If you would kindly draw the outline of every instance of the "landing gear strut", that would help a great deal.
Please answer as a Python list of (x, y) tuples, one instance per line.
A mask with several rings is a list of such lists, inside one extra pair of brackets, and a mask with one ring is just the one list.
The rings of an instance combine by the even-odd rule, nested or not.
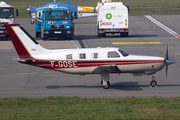
[(150, 83), (150, 87), (156, 87), (157, 86), (157, 82), (155, 81), (156, 77), (157, 76), (152, 76), (152, 81)]
[(109, 89), (111, 85), (110, 86), (109, 77), (109, 72), (108, 71), (104, 71), (102, 72), (101, 73), (101, 85), (102, 85), (104, 89)]

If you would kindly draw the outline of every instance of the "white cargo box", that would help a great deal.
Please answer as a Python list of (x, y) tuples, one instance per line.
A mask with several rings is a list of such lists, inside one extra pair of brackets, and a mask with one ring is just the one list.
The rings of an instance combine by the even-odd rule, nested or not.
[(110, 3), (104, 3), (104, 5), (100, 6), (98, 10), (97, 23), (97, 28), (98, 36), (103, 35), (104, 37), (106, 33), (113, 33), (111, 34), (117, 33), (121, 33), (121, 36), (128, 36), (128, 10), (126, 6), (124, 6), (122, 2), (112, 2)]

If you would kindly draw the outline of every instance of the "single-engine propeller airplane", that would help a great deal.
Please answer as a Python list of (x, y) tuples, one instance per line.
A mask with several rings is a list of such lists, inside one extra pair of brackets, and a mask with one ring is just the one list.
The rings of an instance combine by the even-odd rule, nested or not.
[(111, 47), (109, 48), (92, 48), (70, 49), (65, 49), (49, 50), (44, 48), (33, 38), (31, 36), (21, 25), (17, 24), (9, 24), (4, 26), (5, 27), (15, 48), (17, 52), (19, 57), (17, 60), (21, 63), (58, 71), (66, 73), (83, 75), (88, 74), (101, 74), (101, 83), (104, 89), (110, 88), (109, 75), (112, 73), (131, 73), (134, 75), (141, 75), (143, 74), (148, 75), (152, 75), (153, 80), (149, 83), (154, 88), (157, 84), (154, 74), (159, 71), (166, 66), (166, 76), (167, 74), (168, 65), (175, 63), (168, 58), (168, 46), (166, 52), (166, 57), (164, 58), (162, 57), (148, 56), (132, 55), (118, 48)]

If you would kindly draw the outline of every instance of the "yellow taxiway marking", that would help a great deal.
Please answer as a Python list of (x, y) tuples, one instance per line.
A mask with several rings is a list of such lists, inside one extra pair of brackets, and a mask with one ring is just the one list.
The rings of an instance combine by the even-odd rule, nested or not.
[(117, 44), (161, 44), (161, 42), (112, 42), (112, 44), (116, 45)]
[(150, 32), (156, 32), (154, 31), (145, 31), (149, 33)]
[(175, 53), (175, 55), (180, 55), (180, 53)]
[(32, 74), (30, 75), (34, 74), (38, 74), (36, 73), (18, 73), (14, 75), (29, 75)]

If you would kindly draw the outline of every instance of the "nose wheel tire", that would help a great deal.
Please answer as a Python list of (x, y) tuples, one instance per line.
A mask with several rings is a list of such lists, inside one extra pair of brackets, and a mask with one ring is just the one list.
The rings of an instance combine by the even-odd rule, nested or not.
[(156, 87), (157, 86), (157, 82), (154, 80), (150, 82), (150, 86), (152, 87)]

